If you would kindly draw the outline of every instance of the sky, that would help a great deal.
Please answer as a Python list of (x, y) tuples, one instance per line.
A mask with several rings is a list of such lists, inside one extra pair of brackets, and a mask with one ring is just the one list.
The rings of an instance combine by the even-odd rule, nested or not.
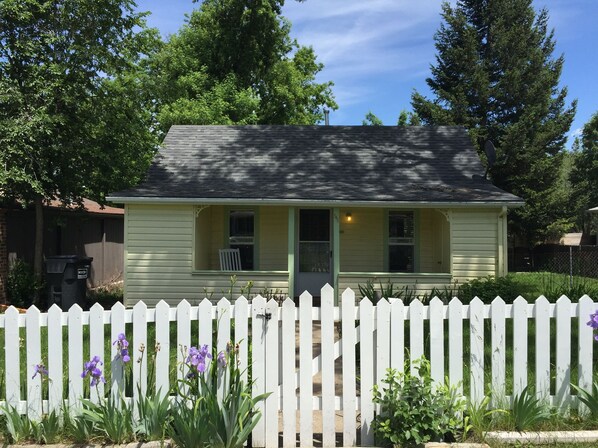
[[(318, 76), (318, 81), (334, 81), (333, 90), (339, 109), (330, 113), (330, 125), (359, 125), (370, 110), (388, 125), (395, 125), (401, 109), (410, 110), (410, 98), (414, 89), (431, 98), (425, 79), (430, 76), (430, 64), (435, 62), (434, 34), (441, 22), (441, 0), (307, 0), (303, 2), (287, 0), (282, 14), (292, 22), (291, 35), (302, 45), (313, 47), (319, 60), (325, 67)], [(578, 99), (577, 113), (571, 128), (567, 146), (571, 145), (574, 136), (579, 134), (583, 126), (598, 109), (598, 0), (533, 0), (536, 10), (543, 7), (549, 10), (551, 28), (555, 31), (556, 48), (554, 57), (564, 53), (565, 61), (560, 85), (568, 87), (568, 102)], [(185, 23), (185, 14), (199, 6), (190, 0), (138, 0), (138, 10), (152, 13), (147, 19), (149, 26), (158, 28), (164, 37), (176, 32)]]

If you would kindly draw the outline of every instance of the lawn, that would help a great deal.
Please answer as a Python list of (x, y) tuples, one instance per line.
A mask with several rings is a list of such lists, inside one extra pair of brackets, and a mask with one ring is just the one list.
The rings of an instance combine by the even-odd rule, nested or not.
[[(545, 295), (553, 302), (562, 294), (567, 294), (574, 302), (587, 291), (598, 299), (598, 279), (575, 277), (571, 283), (567, 275), (547, 273), (517, 273), (508, 275), (506, 284), (499, 285), (498, 289), (486, 291), (485, 301), (491, 300), (494, 294), (500, 295), (508, 302), (512, 301), (517, 295), (521, 295), (529, 301), (534, 301), (539, 295)], [(512, 395), (512, 356), (514, 343), (512, 335), (513, 327), (512, 321), (508, 319), (506, 326), (507, 335), (506, 346), (507, 354), (506, 395)], [(528, 338), (529, 384), (534, 385), (535, 347), (534, 322), (530, 319)], [(177, 353), (176, 336), (176, 322), (172, 322), (170, 330), (171, 385), (175, 382)], [(572, 321), (572, 339), (571, 343), (572, 363), (571, 379), (574, 385), (577, 381), (577, 323)], [(22, 398), (25, 398), (26, 376), (26, 361), (25, 328), (20, 330), (23, 342), (20, 355)], [(109, 333), (109, 325), (105, 329), (105, 353), (99, 354), (103, 360), (108, 359), (113, 355), (113, 348)], [(463, 334), (463, 347), (465, 360), (469, 360), (469, 328), (468, 321), (464, 321)], [(5, 397), (4, 378), (5, 366), (4, 351), (0, 349), (0, 397)], [(155, 327), (150, 322), (147, 335), (148, 347), (147, 355), (151, 355), (155, 338)], [(89, 328), (83, 327), (83, 346), (84, 360), (88, 359), (89, 351)], [(47, 329), (42, 327), (42, 360), (47, 360)], [(485, 357), (486, 373), (490, 375), (491, 356), (490, 345), (488, 342), (485, 346)], [(465, 392), (469, 390), (469, 375), (468, 362), (465, 362), (463, 375)], [(197, 321), (193, 321), (191, 329), (192, 343), (197, 344)], [(65, 343), (63, 351), (63, 365), (68, 368), (68, 345)], [(445, 321), (445, 353), (448, 353), (448, 322)], [(554, 347), (556, 328), (552, 320), (551, 331), (551, 347)], [(490, 342), (490, 322), (486, 320), (485, 335), (486, 341)], [(4, 330), (0, 328), (0, 347), (4, 347)], [(407, 322), (405, 328), (405, 341), (409, 341), (409, 327)], [(132, 339), (132, 325), (127, 323), (127, 335)], [(132, 348), (132, 357), (133, 361), (138, 357), (137, 348)], [(429, 334), (429, 322), (425, 321), (425, 334)], [(594, 361), (598, 363), (598, 350), (594, 350)], [(67, 327), (63, 331), (63, 340), (67, 341)], [(66, 397), (68, 384), (65, 377), (64, 388)], [(551, 363), (555, 364), (555, 354), (553, 348)], [(445, 370), (448, 374), (448, 357), (446, 357)], [(429, 344), (426, 343), (426, 355), (429, 355)], [(556, 387), (553, 374), (552, 391)], [(136, 368), (134, 361), (128, 368)], [(109, 369), (106, 369), (107, 380), (109, 380)], [(129, 380), (128, 394), (131, 393)]]
[(522, 272), (508, 275), (513, 278), (516, 287), (520, 292), (518, 293), (528, 300), (534, 300), (541, 295), (545, 296), (552, 302), (556, 300), (563, 294), (568, 296), (573, 301), (577, 301), (585, 293), (598, 302), (598, 279), (585, 277), (574, 276), (570, 279), (569, 275), (546, 272)]

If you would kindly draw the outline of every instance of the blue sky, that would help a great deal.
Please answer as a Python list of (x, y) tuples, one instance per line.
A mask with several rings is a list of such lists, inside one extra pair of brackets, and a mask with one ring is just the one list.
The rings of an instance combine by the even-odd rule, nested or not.
[[(330, 124), (360, 124), (368, 110), (374, 112), (385, 124), (394, 125), (401, 109), (410, 109), (410, 97), (413, 89), (429, 95), (425, 80), (430, 74), (429, 66), (435, 59), (433, 36), (440, 23), (441, 0), (307, 0), (301, 3), (291, 0), (287, 0), (283, 13), (292, 23), (292, 35), (300, 44), (313, 46), (320, 62), (326, 66), (319, 76), (320, 81), (331, 80), (335, 82), (334, 91), (340, 109), (331, 113)], [(565, 54), (565, 63), (560, 84), (569, 88), (568, 101), (578, 98), (578, 110), (569, 135), (576, 134), (593, 113), (598, 112), (598, 0), (533, 0), (536, 8), (544, 7), (548, 9), (557, 44), (555, 55)], [(147, 24), (159, 29), (163, 36), (175, 33), (185, 21), (185, 14), (199, 5), (187, 0), (138, 0), (138, 10), (151, 12)]]

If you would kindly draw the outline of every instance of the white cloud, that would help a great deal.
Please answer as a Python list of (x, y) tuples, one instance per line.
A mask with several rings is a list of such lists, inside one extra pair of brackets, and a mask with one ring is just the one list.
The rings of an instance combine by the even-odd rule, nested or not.
[(312, 45), (319, 59), (326, 67), (319, 80), (333, 80), (335, 84), (334, 92), (340, 107), (366, 102), (373, 91), (373, 84), (385, 82), (383, 78), (391, 76), (405, 80), (425, 77), (429, 72), (429, 65), (434, 56), (433, 35), (440, 22), (441, 1), (375, 0), (309, 0), (301, 3), (291, 1), (286, 3), (283, 14), (293, 23), (292, 34), (301, 45)]

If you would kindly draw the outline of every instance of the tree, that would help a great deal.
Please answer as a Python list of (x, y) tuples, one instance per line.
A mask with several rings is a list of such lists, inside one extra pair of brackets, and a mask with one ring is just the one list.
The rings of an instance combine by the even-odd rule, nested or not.
[(418, 113), (409, 112), (404, 109), (400, 112), (397, 123), (397, 126), (421, 126), (421, 120), (417, 114)]
[(22, 205), (35, 204), (36, 224), (34, 269), (37, 279), (41, 278), (43, 239), (43, 204), (45, 200), (58, 199), (65, 203), (80, 203), (84, 196), (102, 201), (107, 191), (121, 189), (136, 182), (145, 173), (157, 143), (150, 132), (151, 115), (143, 108), (135, 66), (142, 55), (151, 49), (157, 33), (145, 28), (143, 14), (135, 13), (133, 0), (5, 0), (0, 3), (0, 155), (0, 195), (4, 202), (17, 201)]
[(362, 125), (365, 126), (383, 126), (383, 121), (372, 112), (370, 110), (365, 116), (363, 122), (362, 120)]
[(206, 0), (190, 16), (186, 24), (162, 46), (161, 50), (148, 61), (147, 89), (156, 98), (157, 118), (163, 132), (173, 124), (315, 124), (323, 118), (323, 108), (337, 109), (331, 90), (332, 82), (316, 83), (315, 76), (323, 69), (312, 48), (300, 46), (290, 38), (290, 23), (280, 15), (284, 0)]
[(442, 14), (444, 21), (435, 36), (436, 64), (431, 67), (432, 76), (426, 80), (435, 97), (432, 101), (415, 91), (412, 97), (413, 109), (425, 124), (464, 125), (483, 156), (482, 148), (486, 139), (492, 140), (497, 149), (497, 162), (490, 170), (492, 181), (498, 186), (523, 198), (526, 203), (525, 207), (515, 210), (512, 217), (515, 231), (532, 243), (544, 240), (546, 225), (563, 217), (558, 205), (551, 201), (557, 181), (566, 135), (574, 116), (576, 102), (566, 105), (567, 88), (559, 89), (559, 80), (564, 60), (562, 56), (554, 58), (554, 31), (548, 31), (548, 13), (544, 8), (536, 14), (530, 0), (459, 0), (454, 7), (445, 1)]
[(574, 155), (574, 161), (570, 179), (573, 190), (574, 203), (577, 209), (578, 217), (583, 219), (585, 211), (598, 205), (598, 113), (597, 111), (584, 126), (582, 131), (581, 138), (577, 138), (573, 145)]

